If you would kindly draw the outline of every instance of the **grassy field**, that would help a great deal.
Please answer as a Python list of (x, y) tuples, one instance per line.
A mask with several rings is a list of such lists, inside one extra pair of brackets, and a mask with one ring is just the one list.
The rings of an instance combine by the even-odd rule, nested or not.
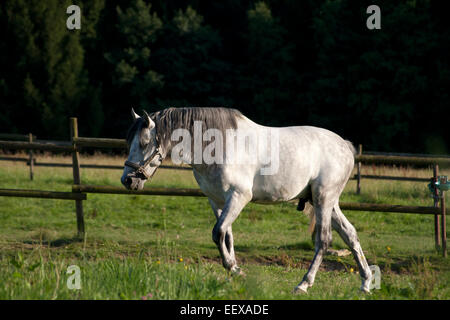
[[(84, 204), (87, 234), (84, 239), (76, 239), (75, 201), (0, 197), (0, 299), (450, 299), (450, 263), (435, 251), (433, 217), (427, 215), (346, 211), (346, 215), (358, 231), (362, 246), (370, 265), (378, 265), (382, 271), (381, 288), (368, 296), (359, 292), (360, 281), (355, 262), (352, 257), (326, 256), (313, 286), (306, 295), (293, 295), (292, 290), (302, 278), (314, 253), (308, 229), (308, 218), (294, 209), (294, 204), (267, 205), (249, 204), (233, 225), (237, 260), (247, 277), (232, 276), (223, 269), (216, 246), (210, 238), (215, 219), (206, 199), (189, 197), (108, 195), (90, 194)], [(428, 206), (433, 203), (425, 183), (362, 180), (362, 195), (355, 195), (355, 181), (349, 181), (341, 201), (419, 205)], [(30, 181), (28, 168), (22, 163), (0, 161), (0, 188), (13, 188), (70, 191), (73, 180), (71, 168), (36, 168), (34, 181)], [(191, 172), (160, 169), (155, 176), (151, 186), (168, 187), (197, 187)], [(82, 183), (89, 184), (120, 186), (121, 170), (82, 169)], [(390, 174), (404, 176), (431, 177), (431, 171), (418, 169), (363, 166), (363, 174)], [(66, 270), (69, 265), (78, 265), (81, 271), (81, 290), (69, 290), (66, 285), (68, 277)], [(82, 157), (82, 163), (122, 164), (125, 157)], [(38, 161), (71, 162), (69, 157), (38, 157)], [(333, 231), (333, 249), (346, 248), (339, 236)]]

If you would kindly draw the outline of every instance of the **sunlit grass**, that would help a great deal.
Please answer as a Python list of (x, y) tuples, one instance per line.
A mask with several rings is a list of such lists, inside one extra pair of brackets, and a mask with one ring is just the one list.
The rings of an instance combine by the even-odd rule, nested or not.
[[(433, 215), (345, 211), (346, 215), (356, 228), (369, 263), (379, 265), (382, 271), (382, 287), (369, 296), (361, 295), (358, 290), (360, 283), (358, 269), (352, 257), (326, 256), (315, 283), (306, 296), (292, 295), (292, 290), (303, 276), (314, 253), (308, 229), (308, 218), (294, 209), (294, 204), (265, 205), (249, 204), (233, 225), (237, 258), (247, 277), (232, 277), (222, 268), (218, 251), (211, 239), (211, 232), (215, 219), (206, 198), (162, 196), (140, 196), (89, 194), (84, 206), (87, 233), (84, 241), (76, 239), (75, 201), (0, 197), (0, 282), (0, 299), (263, 299), (449, 299), (450, 264), (435, 251), (434, 242)], [(372, 180), (362, 180), (362, 195), (355, 195), (355, 181), (349, 181), (341, 200), (347, 202), (371, 202), (430, 206), (433, 202), (425, 183)], [(0, 188), (10, 188), (70, 191), (73, 180), (71, 168), (35, 167), (35, 180), (30, 182), (28, 168), (24, 164), (2, 161), (0, 165)], [(168, 187), (198, 187), (190, 171), (161, 170), (155, 176), (151, 186)], [(82, 182), (88, 184), (120, 186), (121, 170), (104, 170), (82, 169)], [(422, 170), (384, 167), (363, 167), (363, 174), (399, 175), (431, 177), (431, 169)], [(67, 290), (66, 268), (73, 263), (80, 266), (82, 274), (82, 290)], [(122, 165), (125, 157), (102, 156), (82, 156), (82, 163), (92, 163)], [(38, 157), (38, 161), (71, 163), (71, 157)], [(333, 248), (346, 248), (344, 242), (333, 231)]]

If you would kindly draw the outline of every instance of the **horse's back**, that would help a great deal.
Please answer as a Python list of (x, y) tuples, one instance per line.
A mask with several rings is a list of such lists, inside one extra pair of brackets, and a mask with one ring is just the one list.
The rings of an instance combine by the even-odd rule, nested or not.
[(278, 169), (273, 175), (262, 175), (257, 173), (254, 178), (253, 189), (254, 201), (284, 201), (304, 196), (310, 192), (309, 188), (312, 183), (341, 184), (346, 183), (354, 162), (353, 148), (351, 144), (332, 131), (318, 127), (308, 126), (297, 126), (293, 127), (271, 128), (279, 131), (279, 150)]
[[(238, 120), (238, 128), (250, 130), (262, 139), (266, 138), (268, 132), (276, 133), (277, 141), (276, 149), (269, 143), (262, 143), (268, 153), (272, 157), (269, 163), (258, 160), (254, 162), (257, 156), (239, 154), (242, 161), (238, 164), (226, 164), (214, 166), (203, 170), (194, 166), (195, 176), (202, 190), (211, 198), (218, 202), (223, 202), (231, 190), (240, 190), (252, 193), (252, 201), (272, 202), (285, 201), (304, 196), (310, 192), (311, 185), (321, 183), (330, 185), (346, 183), (354, 162), (354, 157), (350, 146), (346, 140), (329, 130), (312, 126), (268, 127), (259, 125), (244, 116)], [(274, 160), (277, 164), (269, 174), (263, 173), (264, 169), (273, 166)]]

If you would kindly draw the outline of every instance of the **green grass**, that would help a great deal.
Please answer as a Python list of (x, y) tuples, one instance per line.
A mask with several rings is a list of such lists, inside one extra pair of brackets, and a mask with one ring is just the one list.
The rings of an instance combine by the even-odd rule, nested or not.
[[(206, 199), (190, 197), (110, 195), (88, 194), (88, 200), (84, 202), (85, 221), (87, 233), (85, 239), (76, 239), (75, 201), (0, 197), (0, 299), (348, 299), (450, 299), (450, 264), (434, 248), (433, 217), (426, 215), (345, 211), (346, 215), (356, 228), (369, 264), (379, 265), (382, 272), (381, 288), (366, 296), (359, 292), (360, 281), (355, 262), (351, 256), (345, 257), (326, 256), (313, 286), (306, 295), (293, 295), (292, 290), (306, 272), (314, 252), (308, 232), (308, 218), (294, 209), (294, 204), (265, 205), (249, 204), (233, 225), (237, 259), (247, 277), (232, 276), (222, 268), (217, 248), (210, 238), (215, 219)], [(425, 183), (362, 180), (362, 195), (355, 195), (355, 182), (350, 180), (341, 200), (347, 202), (369, 202), (428, 206), (433, 203)], [(72, 169), (36, 167), (34, 181), (29, 181), (28, 168), (22, 164), (2, 161), (0, 165), (0, 188), (12, 188), (71, 191)], [(151, 186), (166, 187), (198, 187), (190, 172), (160, 169), (155, 176)], [(120, 186), (121, 171), (84, 169), (82, 173), (82, 183)], [(431, 175), (431, 170), (395, 169), (379, 167), (364, 167), (362, 172), (427, 177)], [(69, 265), (77, 265), (81, 268), (82, 289), (70, 291), (66, 285), (68, 277), (66, 270)], [(83, 158), (82, 163), (123, 163), (123, 158)], [(339, 236), (333, 231), (333, 248), (347, 248)], [(48, 157), (44, 161), (69, 162), (70, 158)]]

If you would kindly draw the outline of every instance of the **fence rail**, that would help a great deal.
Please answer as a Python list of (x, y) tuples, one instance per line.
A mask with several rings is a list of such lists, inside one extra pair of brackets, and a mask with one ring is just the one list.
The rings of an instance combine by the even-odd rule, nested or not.
[(355, 156), (355, 162), (360, 162), (364, 164), (378, 164), (401, 165), (417, 165), (428, 166), (432, 165), (437, 164), (442, 167), (450, 167), (450, 158), (427, 157), (407, 156), (390, 156), (374, 155), (363, 154)]
[(73, 152), (75, 149), (75, 147), (65, 142), (58, 143), (50, 142), (30, 142), (8, 141), (0, 140), (0, 148), (8, 149), (21, 150), (39, 150), (43, 151), (62, 152)]
[[(72, 192), (89, 193), (114, 194), (150, 195), (181, 196), (206, 197), (206, 196), (200, 189), (186, 188), (148, 188), (137, 191), (125, 189), (121, 187), (92, 185), (72, 185)], [(440, 214), (441, 212), (440, 208), (423, 206), (392, 205), (388, 204), (356, 203), (341, 202), (340, 205), (341, 209), (357, 211), (367, 211), (400, 213), (423, 214)], [(446, 208), (446, 215), (450, 214), (450, 208)], [(290, 201), (296, 203), (299, 199), (295, 199)], [(255, 203), (267, 203), (265, 202), (260, 202), (256, 201)]]
[[(73, 143), (65, 141), (52, 141), (42, 140), (30, 143), (31, 142), (26, 142), (6, 141), (0, 140), (0, 148), (19, 150), (37, 150), (57, 152), (71, 152), (71, 153), (84, 147), (111, 148), (126, 149), (127, 145), (126, 140), (121, 139), (95, 138), (79, 137), (73, 139)], [(35, 159), (31, 163), (30, 158), (12, 157), (6, 157), (2, 156), (0, 160), (9, 161), (14, 161), (27, 162), (27, 166), (58, 167), (73, 167), (73, 164), (63, 163), (43, 162), (39, 162)], [(124, 166), (114, 165), (92, 164), (80, 164), (80, 168), (103, 169), (114, 169), (123, 170)], [(183, 170), (192, 170), (192, 167), (168, 165), (162, 165), (158, 168), (164, 169)]]
[[(339, 207), (344, 210), (365, 211), (385, 212), (396, 213), (426, 214), (438, 215), (441, 214), (441, 209), (436, 207), (418, 206), (395, 205), (385, 204), (359, 203), (352, 203), (342, 202)], [(446, 215), (450, 214), (450, 210), (448, 207), (445, 211)]]
[(368, 155), (372, 155), (391, 156), (399, 156), (414, 157), (418, 157), (437, 158), (450, 158), (450, 155), (440, 154), (428, 154), (410, 153), (406, 153), (390, 152), (386, 152), (368, 151), (363, 152)]
[[(29, 139), (29, 135), (19, 134), (1, 133), (0, 134), (0, 140), (5, 140), (24, 141), (28, 141)], [(32, 139), (35, 140), (36, 140), (36, 136), (32, 135)]]
[[(78, 235), (83, 237), (85, 230), (82, 201), (87, 199), (86, 193), (120, 194), (205, 197), (200, 189), (162, 188), (151, 188), (138, 191), (132, 191), (117, 187), (105, 186), (81, 185), (81, 179), (80, 168), (123, 169), (123, 166), (87, 164), (79, 164), (79, 149), (85, 147), (126, 149), (127, 145), (125, 140), (119, 139), (78, 137), (78, 126), (76, 118), (70, 118), (71, 141), (36, 141), (36, 137), (32, 135), (9, 135), (0, 134), (0, 139), (28, 140), (28, 142), (20, 141), (10, 141), (0, 140), (0, 148), (19, 150), (29, 150), (29, 158), (7, 157), (0, 157), (0, 160), (25, 161), (30, 165), (30, 178), (33, 179), (33, 166), (49, 166), (72, 167), (73, 171), (74, 184), (71, 192), (60, 192), (36, 190), (0, 189), (0, 196), (26, 197), (75, 200), (76, 204), (77, 223)], [(378, 179), (426, 182), (431, 180), (423, 178), (367, 175), (361, 174), (361, 164), (419, 165), (434, 166), (433, 178), (435, 182), (438, 174), (438, 166), (445, 167), (450, 167), (450, 157), (429, 157), (398, 154), (385, 155), (375, 154), (362, 154), (362, 146), (359, 146), (359, 153), (354, 157), (357, 164), (357, 174), (352, 178), (357, 180), (357, 193), (359, 193), (361, 178), (370, 179)], [(436, 194), (434, 207), (428, 207), (382, 204), (358, 203), (340, 203), (341, 209), (348, 210), (424, 214), (433, 214), (435, 218), (435, 237), (436, 247), (439, 248), (442, 240), (442, 252), (446, 257), (446, 233), (445, 216), (450, 213), (445, 207), (445, 197), (443, 191), (439, 200)], [(56, 163), (40, 163), (35, 161), (32, 150), (59, 152), (68, 152), (72, 154), (72, 164)], [(192, 170), (186, 167), (160, 166), (163, 168)], [(439, 238), (440, 224), (442, 228), (441, 239)], [(441, 225), (438, 221), (441, 216)]]
[(109, 148), (127, 149), (127, 144), (126, 140), (122, 139), (97, 138), (79, 137), (73, 139), (73, 143), (77, 145), (79, 147), (90, 147)]
[(87, 200), (86, 194), (81, 193), (65, 192), (46, 191), (42, 190), (36, 190), (14, 189), (0, 189), (0, 196), (16, 197), (39, 198), (53, 199), (70, 200)]
[[(93, 169), (102, 169), (123, 170), (125, 166), (115, 165), (109, 165), (87, 164), (80, 164), (80, 168)], [(35, 161), (33, 166), (50, 167), (59, 167), (72, 168), (73, 166), (72, 164), (68, 163), (63, 163), (43, 162), (39, 162)], [(158, 167), (162, 169), (181, 170), (185, 170), (190, 171), (193, 169), (189, 167), (176, 166), (166, 165), (162, 165)], [(24, 159), (27, 163), (27, 165), (30, 165), (28, 159)]]
[[(385, 180), (391, 180), (402, 181), (421, 182), (429, 182), (430, 178), (407, 177), (395, 176), (372, 175), (359, 175), (360, 179), (366, 179)], [(356, 174), (350, 179), (354, 180), (358, 179), (358, 174)]]
[(14, 161), (27, 162), (30, 160), (28, 158), (18, 157), (6, 157), (2, 156), (1, 155), (0, 160), (10, 161)]
[[(64, 141), (56, 141), (38, 140), (34, 142), (24, 142), (0, 140), (0, 148), (20, 150), (37, 150), (57, 152), (74, 152), (74, 150), (86, 147), (105, 148), (126, 149), (127, 145), (126, 140), (122, 139), (75, 137), (72, 142)], [(421, 155), (394, 153), (377, 153), (373, 152), (365, 154), (360, 153), (354, 157), (357, 164), (376, 164), (399, 165), (414, 165), (431, 166), (436, 164), (444, 168), (450, 167), (450, 157), (442, 156)], [(426, 178), (373, 175), (363, 175), (358, 173), (352, 179), (371, 179), (390, 180), (409, 181), (426, 182)], [(82, 165), (82, 167), (88, 168), (111, 169), (119, 169), (119, 166), (99, 165)], [(33, 163), (38, 166), (52, 166), (65, 167), (65, 164), (39, 163)], [(0, 160), (19, 161), (24, 161), (23, 158), (5, 157), (0, 157)], [(178, 166), (164, 166), (161, 168), (174, 169), (189, 170), (189, 168)], [(16, 135), (0, 134), (0, 138), (9, 136), (14, 137), (26, 137), (26, 135)]]
[(89, 193), (117, 194), (147, 195), (179, 196), (207, 197), (203, 193), (200, 189), (182, 188), (149, 188), (137, 191), (133, 190), (128, 190), (122, 187), (107, 186), (89, 185), (72, 185), (72, 192)]

